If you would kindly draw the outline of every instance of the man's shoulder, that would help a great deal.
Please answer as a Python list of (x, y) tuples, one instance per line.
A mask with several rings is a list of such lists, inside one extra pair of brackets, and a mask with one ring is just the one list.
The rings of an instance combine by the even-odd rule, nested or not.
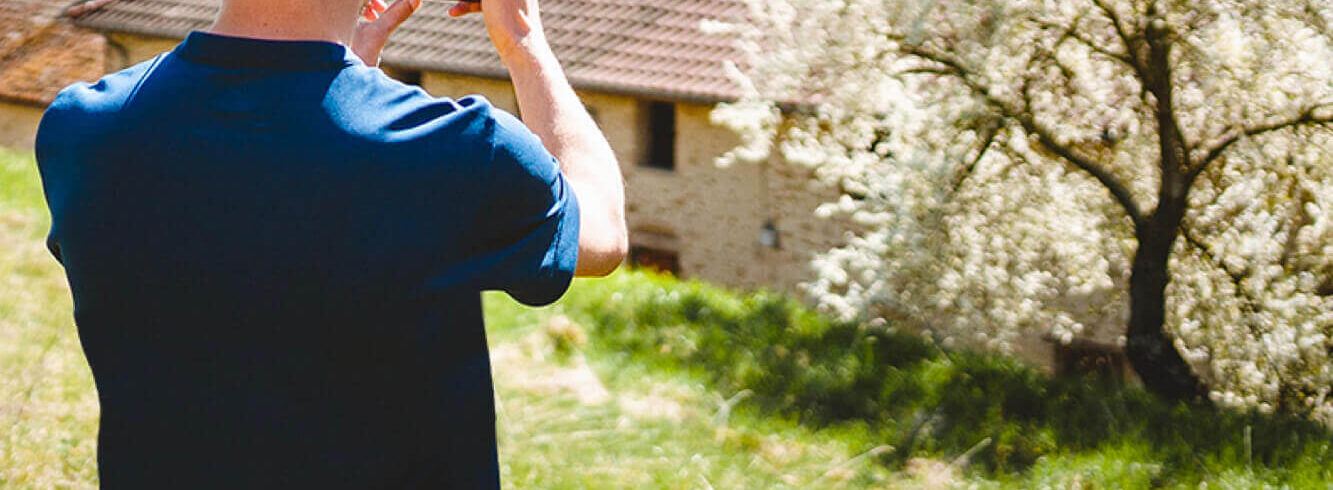
[(471, 95), (456, 99), (431, 95), (419, 86), (403, 83), (388, 76), (378, 68), (359, 65), (347, 67), (330, 87), (327, 109), (334, 112), (335, 119), (345, 124), (348, 131), (361, 136), (397, 142), (416, 139), (459, 139), (480, 142), (488, 138), (495, 128), (495, 120), (503, 111), (496, 108), (483, 96)]
[(72, 138), (83, 140), (98, 133), (97, 129), (115, 126), (115, 117), (133, 96), (142, 81), (161, 60), (164, 54), (143, 62), (106, 75), (95, 81), (74, 83), (61, 90), (47, 108), (38, 129), (36, 144), (39, 155), (44, 148), (68, 142)]
[(47, 111), (112, 112), (119, 110), (132, 96), (135, 90), (146, 76), (160, 61), (166, 54), (161, 55), (113, 73), (108, 74), (93, 82), (78, 82), (70, 85), (61, 90)]

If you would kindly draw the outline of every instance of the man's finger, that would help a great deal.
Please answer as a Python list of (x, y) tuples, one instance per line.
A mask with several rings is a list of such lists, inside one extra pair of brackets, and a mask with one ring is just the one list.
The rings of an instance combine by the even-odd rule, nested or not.
[(449, 15), (453, 17), (458, 17), (473, 13), (481, 12), (481, 2), (464, 2), (457, 2), (449, 11)]
[(391, 31), (399, 26), (406, 20), (419, 8), (422, 0), (397, 0), (379, 15), (378, 23), (383, 23), (387, 31)]

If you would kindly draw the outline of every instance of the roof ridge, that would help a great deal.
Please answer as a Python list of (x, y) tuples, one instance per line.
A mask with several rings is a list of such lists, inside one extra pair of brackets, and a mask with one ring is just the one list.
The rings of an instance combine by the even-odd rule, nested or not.
[(74, 18), (96, 10), (108, 4), (115, 2), (117, 0), (79, 0), (66, 7), (62, 15), (63, 17)]

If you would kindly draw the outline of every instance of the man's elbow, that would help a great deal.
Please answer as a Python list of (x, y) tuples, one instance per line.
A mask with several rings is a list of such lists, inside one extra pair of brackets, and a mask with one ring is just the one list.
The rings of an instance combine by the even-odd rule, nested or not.
[[(579, 264), (576, 274), (581, 277), (605, 277), (613, 272), (624, 263), (629, 251), (629, 244), (623, 188), (591, 188), (579, 186), (577, 182), (575, 187), (582, 209)], [(589, 189), (602, 191), (593, 192)]]
[(623, 224), (622, 229), (617, 235), (615, 242), (608, 252), (608, 261), (612, 263), (604, 275), (609, 274), (614, 271), (625, 262), (629, 254), (629, 244), (627, 231), (623, 229)]
[(627, 233), (622, 230), (605, 237), (593, 246), (583, 247), (579, 261), (578, 273), (579, 277), (604, 277), (612, 273), (623, 264), (628, 254), (629, 245)]

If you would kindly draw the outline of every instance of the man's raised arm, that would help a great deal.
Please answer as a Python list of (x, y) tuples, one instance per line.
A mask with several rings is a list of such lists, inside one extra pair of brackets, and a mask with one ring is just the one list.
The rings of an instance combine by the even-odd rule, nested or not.
[(547, 42), (541, 24), (537, 0), (483, 0), (458, 4), (449, 12), (455, 16), (481, 12), (492, 40), (511, 75), (524, 123), (542, 139), (544, 145), (561, 163), (562, 171), (576, 195), (580, 209), (579, 257), (576, 276), (603, 276), (615, 270), (624, 260), (628, 247), (623, 181), (616, 158), (609, 144), (573, 90)]

